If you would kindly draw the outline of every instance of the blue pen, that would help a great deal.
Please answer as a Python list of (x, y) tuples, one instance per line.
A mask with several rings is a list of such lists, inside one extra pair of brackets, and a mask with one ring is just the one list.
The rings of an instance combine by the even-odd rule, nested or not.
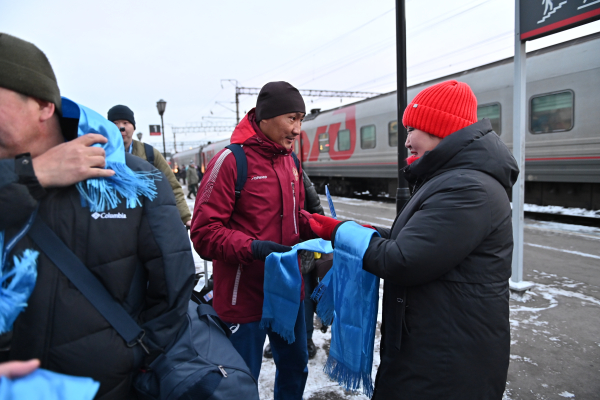
[(325, 188), (325, 190), (329, 207), (332, 218), (337, 219), (337, 216), (335, 210), (330, 193), (328, 187), (328, 185), (326, 185)]

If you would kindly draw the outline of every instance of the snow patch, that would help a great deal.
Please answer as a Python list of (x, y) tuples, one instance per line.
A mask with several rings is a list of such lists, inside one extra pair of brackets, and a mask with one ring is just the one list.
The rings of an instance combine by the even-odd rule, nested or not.
[(559, 394), (559, 396), (567, 398), (574, 398), (575, 396), (575, 395), (569, 392), (565, 391), (563, 391), (563, 392)]

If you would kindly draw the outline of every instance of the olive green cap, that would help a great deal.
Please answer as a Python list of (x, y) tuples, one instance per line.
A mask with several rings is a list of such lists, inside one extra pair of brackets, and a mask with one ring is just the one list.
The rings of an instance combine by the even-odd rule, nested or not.
[(0, 33), (0, 87), (14, 91), (27, 96), (36, 98), (54, 103), (59, 114), (62, 115), (61, 106), (61, 99), (60, 92), (54, 72), (45, 54), (33, 44), (5, 33)]

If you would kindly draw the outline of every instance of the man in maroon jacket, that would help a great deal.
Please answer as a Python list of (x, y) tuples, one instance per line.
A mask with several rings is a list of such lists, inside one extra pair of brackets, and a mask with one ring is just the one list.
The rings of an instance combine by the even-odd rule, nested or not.
[[(310, 215), (302, 210), (304, 199), (302, 172), (298, 170), (291, 155), (293, 142), (301, 134), (301, 123), (305, 113), (305, 104), (298, 90), (286, 82), (270, 82), (262, 88), (257, 100), (256, 108), (251, 110), (238, 125), (232, 134), (231, 143), (241, 144), (247, 158), (247, 180), (239, 198), (235, 196), (237, 169), (235, 158), (229, 149), (224, 149), (211, 160), (199, 189), (192, 220), (191, 237), (196, 251), (204, 257), (213, 259), (214, 273), (213, 306), (221, 318), (230, 325), (232, 332), (231, 340), (250, 368), (257, 380), (260, 372), (264, 342), (268, 334), (277, 370), (274, 393), (275, 399), (301, 400), (308, 372), (307, 366), (308, 358), (303, 303), (300, 307), (295, 326), (295, 342), (289, 345), (281, 336), (269, 330), (260, 329), (263, 303), (264, 261), (270, 252), (287, 252), (302, 239), (314, 237), (309, 225)], [(301, 300), (305, 297), (302, 285)]]

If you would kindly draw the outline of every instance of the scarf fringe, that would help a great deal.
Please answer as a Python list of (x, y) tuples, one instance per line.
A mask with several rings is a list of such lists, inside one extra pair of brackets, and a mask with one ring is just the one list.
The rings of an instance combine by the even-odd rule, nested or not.
[(316, 310), (317, 314), (321, 320), (325, 325), (330, 326), (333, 322), (335, 308), (334, 305), (333, 293), (333, 289), (331, 284), (326, 284), (330, 281), (322, 281), (317, 287), (314, 291), (311, 297), (317, 304)]
[(101, 212), (116, 208), (121, 202), (121, 198), (125, 199), (127, 208), (134, 208), (141, 205), (140, 197), (143, 196), (153, 201), (157, 194), (155, 180), (162, 179), (159, 170), (151, 171), (142, 171), (134, 172), (124, 163), (107, 161), (106, 169), (113, 169), (116, 173), (112, 177), (104, 178), (93, 178), (80, 182), (76, 185), (82, 200), (82, 206), (89, 206), (90, 210), (94, 212)]
[(270, 329), (280, 335), (288, 344), (292, 344), (295, 340), (295, 337), (293, 329), (288, 329), (284, 327), (281, 323), (273, 318), (263, 318), (260, 323), (259, 327), (262, 329)]
[(39, 253), (30, 249), (26, 249), (23, 253), (21, 258), (14, 256), (14, 266), (10, 272), (5, 274), (3, 270), (0, 277), (0, 334), (11, 331), (14, 321), (27, 305), (27, 302), (35, 286), (37, 275), (37, 260)]
[(370, 373), (356, 372), (349, 370), (346, 365), (338, 361), (330, 355), (324, 367), (324, 371), (331, 379), (335, 381), (346, 390), (356, 394), (362, 383), (363, 394), (369, 398), (373, 397), (373, 390), (374, 390), (372, 378)]

